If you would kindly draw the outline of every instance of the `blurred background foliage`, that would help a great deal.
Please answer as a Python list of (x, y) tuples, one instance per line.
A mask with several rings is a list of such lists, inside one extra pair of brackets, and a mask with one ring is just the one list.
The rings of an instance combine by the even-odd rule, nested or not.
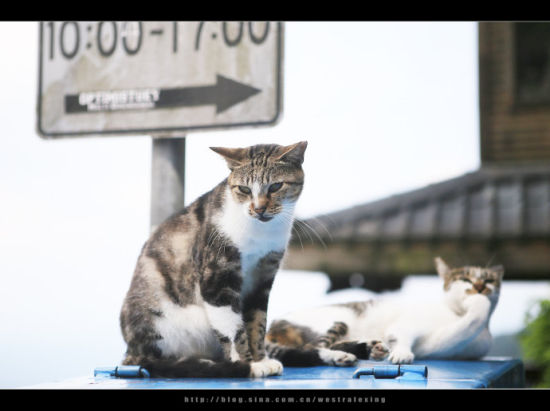
[(550, 299), (545, 299), (537, 302), (532, 309), (527, 312), (526, 319), (526, 327), (520, 336), (520, 340), (524, 355), (524, 359), (527, 366), (533, 367), (539, 370), (536, 380), (531, 382), (535, 388), (550, 388)]

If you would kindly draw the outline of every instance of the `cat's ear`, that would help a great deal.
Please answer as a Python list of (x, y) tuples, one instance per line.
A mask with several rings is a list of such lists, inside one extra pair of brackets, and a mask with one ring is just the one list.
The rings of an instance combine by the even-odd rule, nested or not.
[(243, 148), (234, 148), (214, 147), (210, 147), (210, 149), (224, 157), (230, 169), (231, 170), (242, 165), (247, 157), (247, 149)]
[(444, 261), (441, 257), (436, 257), (434, 260), (437, 272), (441, 278), (445, 279), (450, 272), (450, 268), (449, 267)]
[(275, 161), (281, 161), (294, 163), (298, 165), (302, 164), (304, 160), (304, 154), (307, 147), (307, 141), (303, 141), (287, 146), (281, 147), (279, 150), (279, 154), (275, 157)]
[(494, 273), (498, 276), (499, 280), (501, 280), (504, 274), (504, 267), (501, 265), (496, 265), (498, 266), (493, 266), (489, 268), (490, 271)]

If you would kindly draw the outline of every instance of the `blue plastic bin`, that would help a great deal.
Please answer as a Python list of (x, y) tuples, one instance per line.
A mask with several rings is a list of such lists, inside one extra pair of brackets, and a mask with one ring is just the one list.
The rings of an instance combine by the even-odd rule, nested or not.
[(36, 385), (30, 388), (108, 389), (269, 389), (446, 389), (501, 388), (524, 388), (524, 373), (522, 361), (516, 359), (487, 357), (479, 361), (453, 361), (433, 360), (419, 361), (409, 365), (394, 365), (387, 362), (360, 361), (355, 367), (309, 367), (301, 368), (285, 367), (283, 375), (259, 379), (192, 379), (167, 379), (149, 378), (147, 371), (138, 367), (97, 367), (93, 377), (85, 377), (59, 382)]

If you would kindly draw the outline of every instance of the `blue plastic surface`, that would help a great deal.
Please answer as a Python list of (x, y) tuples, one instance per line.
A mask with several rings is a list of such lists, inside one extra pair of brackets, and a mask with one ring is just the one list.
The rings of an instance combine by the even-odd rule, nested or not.
[(138, 378), (139, 367), (124, 370), (117, 366), (96, 368), (95, 377), (86, 377), (55, 383), (37, 385), (30, 388), (61, 388), (138, 389), (459, 389), (482, 388), (520, 388), (524, 386), (524, 373), (521, 361), (508, 358), (486, 358), (480, 361), (452, 361), (434, 360), (418, 361), (411, 365), (395, 365), (385, 362), (361, 361), (354, 367), (309, 367), (299, 368), (285, 367), (283, 375), (256, 379), (201, 379), (197, 378), (177, 379)]
[(427, 379), (428, 369), (426, 365), (395, 365), (377, 365), (370, 367), (366, 367), (358, 368), (354, 373), (352, 377), (355, 378), (359, 378), (365, 375), (372, 376), (376, 379), (385, 378), (396, 378), (418, 380)]
[(149, 378), (150, 376), (149, 372), (144, 368), (140, 366), (126, 365), (120, 365), (122, 366), (106, 367), (99, 367), (94, 370), (94, 377), (104, 377), (127, 378)]

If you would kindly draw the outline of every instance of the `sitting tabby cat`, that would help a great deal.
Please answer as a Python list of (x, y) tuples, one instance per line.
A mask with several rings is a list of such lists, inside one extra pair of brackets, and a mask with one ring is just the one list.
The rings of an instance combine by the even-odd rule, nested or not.
[(437, 303), (421, 303), (409, 304), (380, 300), (331, 305), (291, 313), (273, 322), (266, 336), (270, 357), (279, 359), (285, 365), (301, 366), (327, 364), (344, 366), (353, 364), (358, 358), (380, 360), (386, 357), (393, 363), (410, 363), (416, 358), (459, 359), (475, 359), (484, 356), (490, 348), (492, 339), (488, 327), (489, 319), (497, 304), (503, 273), (503, 266), (487, 268), (468, 266), (452, 269), (439, 256), (435, 261), (438, 273), (443, 281), (444, 301)]
[(127, 350), (123, 365), (142, 365), (155, 377), (259, 377), (282, 374), (282, 365), (278, 360), (267, 358), (264, 344), (266, 313), (269, 293), (291, 233), (294, 207), (302, 189), (304, 178), (302, 167), (307, 142), (300, 142), (290, 146), (258, 145), (246, 148), (211, 148), (226, 159), (230, 172), (228, 178), (160, 225), (145, 244), (139, 257), (132, 281), (121, 310), (120, 323)]

